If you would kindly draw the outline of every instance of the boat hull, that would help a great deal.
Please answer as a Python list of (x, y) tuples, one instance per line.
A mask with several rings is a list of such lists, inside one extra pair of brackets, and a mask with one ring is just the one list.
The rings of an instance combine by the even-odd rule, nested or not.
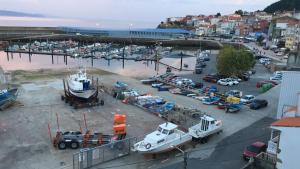
[(17, 98), (18, 94), (18, 89), (16, 88), (12, 88), (14, 89), (9, 89), (8, 92), (9, 93), (5, 98), (1, 98), (0, 103), (0, 109), (2, 109), (8, 106), (14, 102)]
[[(175, 146), (180, 146), (186, 144), (191, 141), (192, 141), (192, 135), (191, 137), (188, 133), (186, 134), (185, 134), (179, 138), (175, 140), (173, 140), (159, 146), (158, 146), (148, 149), (142, 147), (144, 146), (140, 146), (135, 149), (138, 153), (145, 154), (155, 154), (167, 152), (173, 149), (174, 149)], [(140, 142), (136, 144), (143, 143), (141, 142)]]
[(80, 92), (75, 92), (71, 90), (69, 90), (69, 94), (74, 97), (83, 101), (86, 101), (92, 98), (97, 97), (97, 90), (95, 90), (91, 89), (93, 90), (88, 90)]

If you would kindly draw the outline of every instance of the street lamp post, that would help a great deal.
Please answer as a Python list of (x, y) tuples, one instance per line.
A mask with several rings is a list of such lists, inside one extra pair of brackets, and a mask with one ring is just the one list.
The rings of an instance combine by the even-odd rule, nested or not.
[(173, 145), (171, 145), (171, 147), (176, 149), (182, 153), (183, 155), (184, 160), (183, 158), (184, 165), (183, 168), (186, 169), (187, 169), (187, 153), (178, 147)]

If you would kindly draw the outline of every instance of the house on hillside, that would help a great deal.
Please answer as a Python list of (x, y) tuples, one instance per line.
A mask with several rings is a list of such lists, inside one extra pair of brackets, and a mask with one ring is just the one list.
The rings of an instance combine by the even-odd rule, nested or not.
[(286, 35), (286, 31), (289, 26), (291, 26), (296, 25), (300, 23), (300, 20), (297, 19), (292, 17), (286, 16), (282, 16), (284, 17), (275, 18), (272, 20), (269, 29), (269, 37), (273, 39), (279, 39), (285, 36)]

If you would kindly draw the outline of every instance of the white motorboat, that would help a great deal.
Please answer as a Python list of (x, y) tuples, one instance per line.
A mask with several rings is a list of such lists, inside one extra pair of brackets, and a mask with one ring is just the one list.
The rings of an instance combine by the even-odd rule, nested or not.
[(206, 115), (205, 115), (200, 118), (200, 122), (196, 125), (193, 126), (189, 128), (189, 134), (194, 138), (199, 139), (206, 138), (206, 137), (216, 133), (218, 133), (222, 131), (222, 122), (211, 117)]
[(176, 128), (179, 127), (173, 123), (167, 122), (160, 125), (159, 126), (157, 130), (147, 135), (144, 139), (144, 140), (139, 142), (135, 144), (133, 150), (145, 154), (152, 154), (164, 152), (168, 151), (172, 149), (176, 146), (182, 145), (192, 140), (192, 136)]
[(220, 133), (222, 130), (222, 123), (220, 120), (216, 120), (209, 116), (205, 115), (200, 118), (200, 122), (197, 124), (189, 128), (189, 132), (186, 133), (178, 129), (177, 130), (178, 126), (172, 123), (167, 122), (160, 125), (157, 130), (149, 134), (141, 141), (133, 145), (133, 151), (137, 151), (144, 154), (152, 154), (164, 152), (171, 150), (178, 146), (185, 144), (193, 139), (207, 141), (208, 137), (216, 133)]
[(74, 74), (69, 76), (68, 81), (68, 85), (69, 93), (74, 96), (79, 98), (80, 99), (88, 99), (97, 94), (97, 90), (92, 87), (91, 81), (87, 76), (86, 72), (83, 73), (83, 71), (79, 70), (78, 73)]

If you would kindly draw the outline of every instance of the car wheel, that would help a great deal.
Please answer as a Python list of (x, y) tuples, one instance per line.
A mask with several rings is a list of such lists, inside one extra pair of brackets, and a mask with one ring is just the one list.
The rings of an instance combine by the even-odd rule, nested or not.
[(79, 143), (75, 141), (72, 141), (70, 145), (71, 149), (77, 149), (79, 147)]
[(60, 141), (58, 144), (58, 149), (62, 150), (66, 149), (66, 143), (64, 141)]

